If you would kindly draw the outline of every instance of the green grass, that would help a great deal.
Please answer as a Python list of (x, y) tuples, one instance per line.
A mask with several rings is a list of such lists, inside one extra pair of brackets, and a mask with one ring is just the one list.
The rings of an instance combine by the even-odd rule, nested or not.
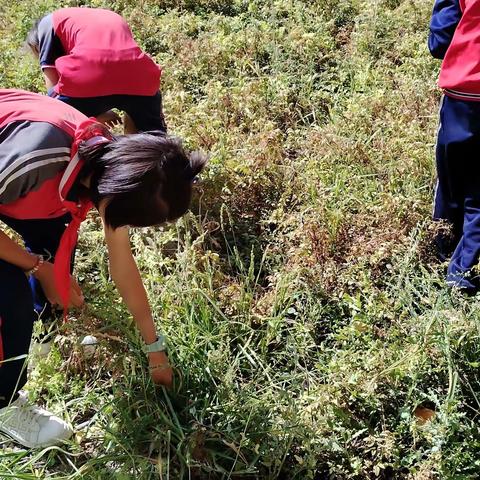
[[(428, 56), (426, 42), (431, 0), (316, 0), (310, 1), (120, 0), (81, 3), (112, 8), (126, 16), (139, 43), (164, 67), (163, 88), (165, 112), (171, 131), (184, 138), (189, 146), (210, 152), (211, 160), (191, 213), (171, 228), (133, 231), (132, 242), (160, 328), (168, 334), (171, 358), (178, 372), (173, 390), (154, 389), (146, 373), (139, 338), (109, 278), (98, 220), (92, 217), (83, 229), (77, 268), (89, 305), (76, 319), (61, 327), (53, 354), (36, 369), (29, 384), (29, 394), (80, 427), (75, 439), (63, 449), (24, 451), (7, 442), (0, 444), (0, 478), (171, 479), (475, 479), (480, 473), (480, 434), (478, 424), (480, 404), (480, 304), (477, 298), (466, 299), (444, 288), (444, 266), (432, 259), (430, 212), (434, 179), (433, 154), (439, 93), (435, 85), (439, 64)], [(33, 18), (61, 5), (54, 1), (0, 2), (0, 86), (43, 90), (37, 66), (20, 47)], [(86, 332), (102, 339), (93, 364), (84, 360), (77, 342)], [(434, 419), (422, 425), (413, 413), (419, 405), (435, 411)]]

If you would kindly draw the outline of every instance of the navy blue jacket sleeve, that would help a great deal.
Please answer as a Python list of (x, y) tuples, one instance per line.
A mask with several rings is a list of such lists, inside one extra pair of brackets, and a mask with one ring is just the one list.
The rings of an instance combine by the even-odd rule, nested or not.
[(49, 14), (41, 19), (38, 25), (39, 51), (39, 61), (42, 68), (49, 67), (54, 67), (56, 59), (64, 55), (65, 55), (63, 48), (59, 39), (54, 32), (52, 14)]
[(428, 40), (428, 46), (431, 53), (435, 58), (443, 59), (450, 44), (457, 26), (460, 20), (462, 14), (460, 9), (459, 0), (436, 0), (434, 7), (430, 24), (430, 32)]

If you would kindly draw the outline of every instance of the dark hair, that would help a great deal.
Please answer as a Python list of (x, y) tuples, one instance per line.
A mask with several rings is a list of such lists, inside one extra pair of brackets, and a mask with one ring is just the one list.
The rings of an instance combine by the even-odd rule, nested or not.
[(39, 50), (39, 44), (38, 27), (41, 19), (37, 19), (34, 24), (28, 33), (26, 39), (26, 44), (34, 53), (38, 54)]
[(136, 134), (116, 138), (112, 142), (94, 145), (80, 144), (79, 155), (86, 162), (80, 178), (90, 177), (89, 196), (96, 205), (106, 199), (105, 222), (114, 229), (126, 225), (141, 227), (156, 225), (178, 219), (188, 210), (191, 199), (194, 180), (206, 164), (206, 157), (198, 152), (186, 153), (179, 139), (162, 135)]

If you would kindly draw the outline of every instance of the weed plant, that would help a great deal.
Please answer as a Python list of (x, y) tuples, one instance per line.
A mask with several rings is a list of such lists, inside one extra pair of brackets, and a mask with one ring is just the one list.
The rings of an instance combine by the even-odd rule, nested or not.
[[(431, 253), (432, 224), (429, 220), (434, 179), (433, 156), (439, 94), (436, 85), (439, 63), (429, 57), (426, 46), (431, 0), (140, 0), (93, 1), (80, 4), (115, 9), (128, 20), (139, 43), (164, 67), (162, 91), (169, 128), (191, 147), (208, 151), (212, 156), (191, 213), (171, 227), (132, 231), (132, 243), (160, 327), (168, 336), (172, 361), (178, 374), (172, 391), (153, 387), (147, 375), (140, 339), (109, 278), (98, 217), (92, 216), (83, 227), (76, 271), (88, 299), (88, 307), (59, 329), (53, 353), (32, 373), (28, 394), (69, 419), (77, 430), (76, 438), (64, 447), (27, 452), (5, 440), (0, 446), (0, 478), (25, 479), (318, 479), (475, 479), (480, 472), (479, 396), (480, 304), (477, 298), (464, 298), (444, 288), (444, 268)], [(55, 8), (77, 3), (36, 0), (14, 2), (0, 0), (0, 86), (43, 91), (40, 71), (21, 45), (33, 19)], [(87, 332), (101, 339), (93, 362), (85, 360), (78, 343)]]

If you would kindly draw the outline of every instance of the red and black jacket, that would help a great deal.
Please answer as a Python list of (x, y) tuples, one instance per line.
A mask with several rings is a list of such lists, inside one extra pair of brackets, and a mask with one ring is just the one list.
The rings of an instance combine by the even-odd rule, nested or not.
[(439, 86), (444, 90), (446, 95), (455, 98), (474, 101), (480, 101), (480, 2), (476, 0), (436, 0), (430, 25), (429, 48), (433, 56), (443, 59), (439, 80)]
[(72, 219), (63, 236), (55, 256), (55, 278), (57, 287), (65, 304), (68, 304), (70, 280), (70, 263), (71, 253), (76, 243), (79, 226), (92, 206), (90, 201), (81, 199), (71, 200), (67, 197), (84, 163), (77, 153), (78, 146), (81, 142), (97, 136), (108, 142), (102, 135), (105, 129), (93, 119), (89, 119), (75, 109), (64, 103), (46, 96), (19, 90), (0, 90), (0, 214), (19, 219), (41, 219), (58, 217), (70, 212)]

